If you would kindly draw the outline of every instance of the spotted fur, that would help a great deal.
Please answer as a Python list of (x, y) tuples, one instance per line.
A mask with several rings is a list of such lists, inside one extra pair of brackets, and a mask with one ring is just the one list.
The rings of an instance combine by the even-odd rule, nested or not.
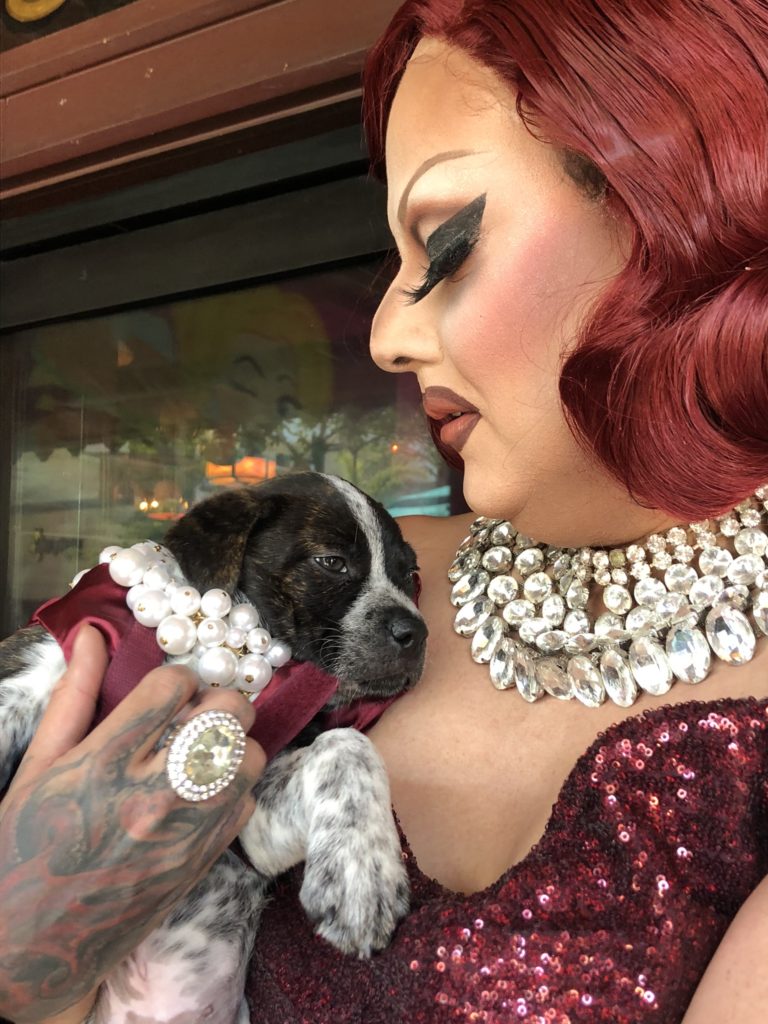
[[(310, 745), (284, 751), (271, 761), (255, 789), (256, 809), (240, 838), (250, 866), (228, 851), (153, 933), (105, 980), (87, 1024), (245, 1024), (249, 1012), (242, 995), (246, 967), (270, 881), (285, 869), (306, 861), (300, 898), (318, 933), (345, 952), (366, 957), (386, 945), (409, 900), (384, 766), (368, 738), (351, 729), (336, 729), (320, 734)], [(246, 595), (259, 609), (272, 633), (289, 643), (298, 659), (313, 661), (341, 680), (331, 708), (362, 697), (390, 696), (413, 685), (422, 670), (427, 629), (411, 598), (416, 557), (383, 507), (343, 480), (311, 472), (275, 480), (259, 487), (225, 492), (196, 506), (170, 531), (166, 540), (189, 580), (201, 590), (216, 586)], [(10, 778), (66, 665), (58, 645), (45, 631), (33, 626), (0, 643), (0, 781)], [(326, 557), (343, 560), (344, 573), (322, 568)]]

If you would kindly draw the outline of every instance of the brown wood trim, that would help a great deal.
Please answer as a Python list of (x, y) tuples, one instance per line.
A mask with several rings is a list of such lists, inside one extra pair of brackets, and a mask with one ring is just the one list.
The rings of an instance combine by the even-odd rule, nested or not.
[(255, 8), (279, 2), (279, 0), (134, 0), (129, 5), (93, 18), (3, 53), (0, 77), (0, 97), (7, 96), (159, 43)]
[[(148, 150), (161, 151), (274, 118), (280, 111), (293, 112), (352, 96), (365, 53), (397, 6), (396, 0), (287, 0), (270, 4), (225, 0), (216, 6), (229, 10), (230, 17), (183, 32), (178, 9), (183, 0), (162, 0), (178, 11), (174, 29), (183, 34), (31, 86), (0, 100), (3, 130), (0, 142), (0, 197), (19, 194), (67, 177), (80, 176), (110, 165), (111, 159), (134, 160)], [(91, 26), (145, 7), (149, 0), (139, 0), (134, 4), (87, 23)], [(193, 5), (199, 17), (211, 14), (211, 5), (198, 0)], [(46, 39), (18, 48), (21, 55), (45, 44)], [(50, 38), (85, 29), (80, 25)]]

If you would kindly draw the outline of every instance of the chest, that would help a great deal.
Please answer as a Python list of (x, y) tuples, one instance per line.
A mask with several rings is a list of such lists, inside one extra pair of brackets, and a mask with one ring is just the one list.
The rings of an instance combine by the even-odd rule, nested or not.
[(422, 605), (431, 629), (425, 673), (417, 687), (394, 704), (369, 733), (383, 755), (389, 773), (394, 807), (421, 870), (449, 888), (464, 892), (478, 891), (493, 882), (511, 866), (523, 859), (542, 836), (563, 784), (579, 758), (601, 733), (616, 723), (666, 704), (759, 694), (758, 664), (735, 671), (724, 665), (694, 689), (679, 683), (662, 700), (644, 694), (629, 710), (607, 703), (596, 709), (547, 697), (530, 706), (514, 690), (498, 691), (491, 684), (487, 667), (471, 661), (468, 641), (452, 632), (450, 606), (438, 595)]

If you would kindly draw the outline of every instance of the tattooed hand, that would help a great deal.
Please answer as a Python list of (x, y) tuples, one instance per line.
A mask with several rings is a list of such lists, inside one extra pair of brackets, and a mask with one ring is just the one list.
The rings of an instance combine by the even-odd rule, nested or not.
[(165, 775), (166, 750), (154, 751), (158, 740), (177, 713), (183, 719), (210, 707), (235, 713), (247, 732), (253, 720), (252, 706), (235, 691), (204, 691), (197, 697), (197, 678), (186, 668), (166, 666), (149, 673), (120, 705), (86, 737), (107, 660), (104, 641), (93, 627), (82, 627), (68, 668), (55, 692), (0, 811), (0, 1012), (18, 1023), (82, 1021), (92, 1005), (100, 980), (144, 938), (241, 830), (254, 808), (250, 792), (266, 761), (262, 749), (249, 739), (244, 761), (234, 782), (214, 799), (187, 804), (172, 791)]

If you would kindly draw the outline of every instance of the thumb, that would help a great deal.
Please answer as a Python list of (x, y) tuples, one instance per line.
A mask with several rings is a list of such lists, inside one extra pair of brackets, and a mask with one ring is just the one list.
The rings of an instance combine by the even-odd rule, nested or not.
[(98, 629), (84, 624), (77, 633), (70, 661), (65, 672), (55, 686), (48, 705), (14, 779), (13, 786), (29, 782), (46, 770), (60, 757), (67, 753), (84, 738), (92, 721), (100, 689), (108, 662), (108, 655), (105, 642)]

